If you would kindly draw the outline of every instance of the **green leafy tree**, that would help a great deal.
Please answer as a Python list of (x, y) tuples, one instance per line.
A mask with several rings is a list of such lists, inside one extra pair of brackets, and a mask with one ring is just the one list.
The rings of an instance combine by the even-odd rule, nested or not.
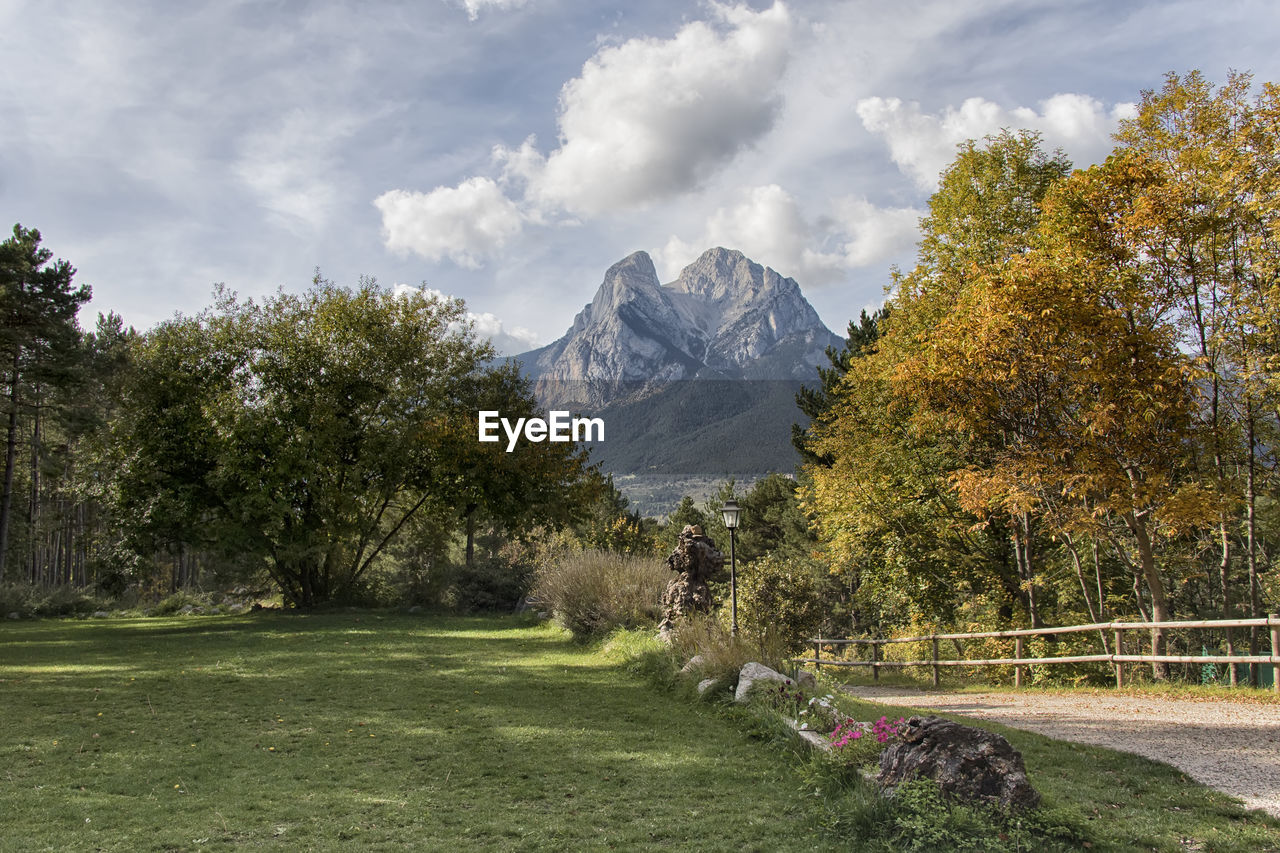
[[(853, 359), (873, 353), (882, 327), (889, 316), (889, 308), (886, 304), (869, 315), (863, 309), (858, 321), (849, 321), (846, 342), (842, 348), (828, 347), (825, 353), (830, 366), (818, 368), (819, 382), (817, 386), (803, 386), (796, 396), (797, 406), (810, 423), (820, 420), (830, 409), (833, 396), (836, 392)], [(834, 460), (829, 456), (820, 456), (811, 450), (809, 428), (793, 423), (791, 430), (793, 443), (805, 464), (821, 464), (829, 467)]]
[[(178, 318), (155, 329), (137, 349), (137, 370), (126, 393), (119, 438), (126, 450), (120, 493), (122, 509), (140, 536), (189, 542), (258, 556), (291, 605), (303, 608), (352, 595), (384, 549), (419, 513), (452, 509), (461, 516), (473, 501), (500, 516), (524, 500), (548, 497), (572, 478), (549, 478), (545, 492), (532, 487), (512, 493), (513, 477), (494, 474), (476, 435), (476, 400), (492, 401), (494, 388), (511, 390), (510, 377), (490, 367), (491, 349), (474, 338), (459, 300), (443, 300), (421, 291), (395, 296), (367, 280), (351, 291), (318, 278), (301, 296), (281, 293), (258, 304), (220, 290), (216, 306), (195, 318)], [(573, 457), (572, 445), (543, 443), (530, 451)]]

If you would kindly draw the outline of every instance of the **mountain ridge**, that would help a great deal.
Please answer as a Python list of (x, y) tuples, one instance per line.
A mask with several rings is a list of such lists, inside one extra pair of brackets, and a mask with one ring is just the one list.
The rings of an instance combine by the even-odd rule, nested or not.
[(740, 251), (714, 247), (685, 267), (674, 282), (661, 284), (649, 254), (638, 250), (609, 267), (592, 301), (579, 311), (565, 335), (544, 347), (514, 356), (534, 384), (534, 392), (545, 405), (592, 410), (624, 398), (644, 396), (671, 382), (696, 379), (761, 380), (812, 380), (827, 348), (842, 342), (823, 324), (795, 281), (749, 259)]

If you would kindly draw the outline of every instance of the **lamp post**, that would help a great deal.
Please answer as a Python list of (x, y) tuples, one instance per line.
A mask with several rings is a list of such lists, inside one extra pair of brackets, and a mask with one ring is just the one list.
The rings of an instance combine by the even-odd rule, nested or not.
[(736, 501), (731, 499), (726, 501), (721, 510), (725, 527), (729, 530), (731, 539), (731, 634), (736, 637), (738, 630), (736, 596), (736, 530), (739, 521), (740, 509)]

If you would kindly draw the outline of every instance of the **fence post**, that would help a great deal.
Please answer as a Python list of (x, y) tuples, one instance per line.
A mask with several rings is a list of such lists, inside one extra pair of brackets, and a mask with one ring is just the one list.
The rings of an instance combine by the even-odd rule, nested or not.
[(1122, 663), (1114, 658), (1119, 655), (1123, 655), (1123, 648), (1122, 633), (1120, 629), (1113, 629), (1113, 662), (1115, 672), (1116, 688), (1123, 688), (1123, 676)]
[(940, 687), (940, 667), (938, 663), (939, 657), (939, 642), (936, 635), (932, 635), (932, 654), (933, 658), (932, 675), (932, 683), (934, 688)]
[(877, 639), (872, 639), (871, 645), (872, 647), (872, 664), (873, 680), (878, 681), (879, 677), (879, 667), (880, 653), (879, 649), (880, 641)]
[(815, 640), (814, 645), (815, 650), (814, 655), (815, 675), (820, 674), (821, 643)]
[(1271, 649), (1270, 654), (1272, 669), (1272, 687), (1275, 694), (1280, 696), (1280, 614), (1273, 614), (1269, 616), (1268, 622), (1270, 630)]
[[(1015, 638), (1015, 659), (1019, 660), (1023, 657), (1024, 649), (1024, 639), (1021, 635)], [(1015, 665), (1015, 679), (1014, 684), (1015, 688), (1021, 688), (1023, 685), (1023, 665)]]

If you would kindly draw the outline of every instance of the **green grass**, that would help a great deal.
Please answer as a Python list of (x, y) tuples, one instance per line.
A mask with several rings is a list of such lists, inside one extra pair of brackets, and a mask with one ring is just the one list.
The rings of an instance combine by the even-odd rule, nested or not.
[(510, 619), (420, 617), (364, 612), (303, 616), (279, 614), (158, 619), (8, 623), (0, 627), (0, 717), (3, 721), (0, 849), (11, 850), (69, 849), (190, 850), (266, 847), (297, 849), (616, 849), (781, 850), (830, 849), (811, 817), (799, 768), (727, 724), (709, 709), (674, 703), (603, 653), (575, 646), (556, 628)]
[[(1247, 811), (1226, 795), (1195, 782), (1174, 767), (1127, 753), (1066, 742), (968, 717), (942, 713), (944, 717), (1001, 734), (1022, 753), (1030, 781), (1043, 794), (1041, 807), (1052, 820), (1071, 827), (1096, 850), (1215, 851), (1280, 851), (1280, 822), (1259, 811)], [(937, 714), (935, 710), (886, 705), (843, 697), (842, 706), (859, 719)]]

